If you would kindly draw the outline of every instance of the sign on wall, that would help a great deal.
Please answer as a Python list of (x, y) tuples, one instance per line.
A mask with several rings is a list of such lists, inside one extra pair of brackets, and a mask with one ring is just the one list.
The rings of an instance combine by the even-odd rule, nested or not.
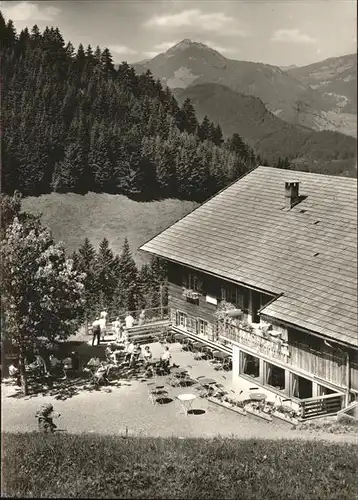
[(206, 302), (211, 303), (209, 304), (217, 305), (218, 303), (217, 298), (209, 295), (206, 295)]

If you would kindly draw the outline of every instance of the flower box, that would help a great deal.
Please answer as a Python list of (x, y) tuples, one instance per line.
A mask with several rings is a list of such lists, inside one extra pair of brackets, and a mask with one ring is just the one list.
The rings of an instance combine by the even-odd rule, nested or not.
[(246, 412), (245, 409), (238, 406), (237, 405), (227, 401), (218, 399), (213, 397), (209, 397), (208, 400), (209, 401), (213, 403), (228, 409), (234, 412), (243, 416), (246, 416)]
[(191, 289), (183, 288), (182, 296), (185, 298), (187, 298), (193, 300), (198, 300), (200, 296), (200, 293)]
[(246, 405), (245, 408), (246, 413), (262, 419), (268, 422), (272, 422), (272, 419), (270, 415), (262, 411), (255, 409), (250, 403)]
[(297, 418), (291, 417), (281, 412), (275, 411), (273, 411), (271, 415), (272, 415), (273, 419), (277, 419), (291, 425), (298, 425), (299, 422)]

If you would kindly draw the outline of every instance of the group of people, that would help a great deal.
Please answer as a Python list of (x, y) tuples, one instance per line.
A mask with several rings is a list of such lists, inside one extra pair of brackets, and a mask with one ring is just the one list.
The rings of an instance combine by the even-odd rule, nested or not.
[[(67, 372), (72, 370), (75, 371), (79, 370), (80, 360), (76, 351), (72, 351), (69, 355), (62, 359), (57, 358), (54, 354), (50, 354), (47, 363), (44, 358), (38, 353), (35, 354), (35, 358), (33, 362), (29, 363), (25, 359), (25, 370), (38, 374), (40, 376), (49, 378), (59, 376), (61, 373), (66, 379), (67, 375)], [(9, 376), (16, 380), (17, 385), (21, 386), (21, 377), (19, 368), (19, 364), (17, 361), (13, 361), (8, 368)]]
[[(99, 345), (101, 341), (104, 341), (104, 336), (106, 331), (107, 321), (107, 312), (102, 311), (92, 324), (92, 344), (93, 346), (97, 340), (97, 345)], [(127, 330), (128, 329), (133, 327), (135, 323), (135, 319), (129, 311), (124, 319), (124, 323), (122, 323), (120, 317), (116, 317), (116, 318), (112, 325), (117, 341), (121, 342)], [(145, 321), (145, 309), (142, 310), (138, 318), (138, 325), (142, 325)]]
[[(116, 345), (108, 346), (105, 351), (107, 361), (116, 363), (118, 354), (121, 358), (124, 354), (124, 361), (128, 363), (129, 367), (133, 367), (138, 361), (143, 361), (144, 367), (147, 370), (152, 366), (153, 354), (150, 347), (148, 345), (143, 348), (132, 340), (128, 340), (128, 336), (126, 333), (121, 341), (122, 347), (121, 349), (113, 350)], [(160, 357), (159, 363), (165, 370), (169, 370), (171, 358), (171, 354), (167, 345)]]

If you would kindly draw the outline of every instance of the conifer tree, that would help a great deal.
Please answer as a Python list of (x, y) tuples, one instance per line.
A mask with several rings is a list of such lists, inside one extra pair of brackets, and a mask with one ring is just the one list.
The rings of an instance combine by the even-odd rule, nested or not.
[(85, 314), (86, 326), (91, 315), (95, 311), (96, 307), (97, 298), (99, 290), (99, 284), (97, 281), (96, 271), (98, 271), (98, 266), (96, 269), (96, 253), (94, 248), (87, 237), (86, 237), (83, 244), (79, 249), (74, 260), (75, 267), (82, 273), (84, 273), (85, 277), (83, 281), (84, 286)]
[(120, 281), (119, 283), (120, 289), (118, 290), (122, 307), (130, 311), (136, 310), (138, 306), (138, 299), (139, 295), (138, 284), (138, 273), (136, 265), (131, 253), (131, 252), (127, 238), (125, 238), (122, 251), (119, 260), (119, 269)]
[(94, 279), (96, 284), (97, 304), (97, 309), (103, 308), (108, 309), (111, 305), (113, 298), (114, 291), (117, 285), (116, 279), (114, 255), (111, 249), (110, 249), (108, 240), (105, 237), (100, 243), (93, 266), (94, 270)]

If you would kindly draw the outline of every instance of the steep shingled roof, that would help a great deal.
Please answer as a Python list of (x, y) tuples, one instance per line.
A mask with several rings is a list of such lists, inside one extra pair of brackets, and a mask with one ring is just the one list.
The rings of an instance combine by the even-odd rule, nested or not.
[[(262, 313), (358, 347), (357, 316), (357, 180), (353, 179), (264, 167), (259, 167), (227, 188), (141, 247), (145, 251), (222, 277), (276, 294), (284, 294), (263, 309)], [(290, 210), (285, 210), (284, 190), (286, 181), (300, 181), (300, 196), (307, 197)]]

